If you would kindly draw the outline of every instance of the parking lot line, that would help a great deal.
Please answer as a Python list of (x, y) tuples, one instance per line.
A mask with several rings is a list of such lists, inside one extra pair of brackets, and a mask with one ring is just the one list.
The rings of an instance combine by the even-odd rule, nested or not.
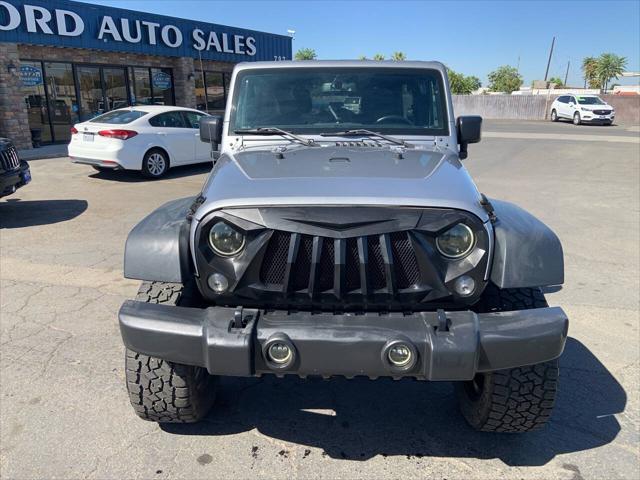
[(501, 132), (483, 131), (482, 136), (486, 138), (519, 139), (552, 140), (577, 141), (598, 142), (633, 143), (640, 144), (640, 136), (601, 135), (558, 134), (554, 133), (535, 133), (513, 132)]

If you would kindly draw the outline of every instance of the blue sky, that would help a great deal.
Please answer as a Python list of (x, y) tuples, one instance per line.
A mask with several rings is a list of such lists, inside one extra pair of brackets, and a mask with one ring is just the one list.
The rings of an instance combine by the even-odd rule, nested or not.
[[(498, 66), (508, 64), (516, 66), (520, 56), (520, 71), (527, 83), (544, 77), (548, 53), (552, 37), (556, 35), (556, 45), (549, 75), (564, 78), (567, 61), (571, 61), (568, 84), (575, 86), (583, 85), (580, 69), (581, 60), (586, 56), (609, 52), (627, 57), (629, 71), (640, 71), (640, 0), (616, 1), (422, 1), (255, 1), (159, 0), (84, 0), (87, 2), (284, 34), (290, 29), (295, 30), (294, 51), (305, 46), (315, 49), (320, 59), (356, 58), (361, 55), (371, 56), (378, 52), (388, 55), (397, 50), (404, 51), (411, 60), (441, 60), (455, 70), (468, 75), (477, 75), (486, 86), (486, 75)], [(620, 79), (617, 83), (638, 83), (637, 79)]]

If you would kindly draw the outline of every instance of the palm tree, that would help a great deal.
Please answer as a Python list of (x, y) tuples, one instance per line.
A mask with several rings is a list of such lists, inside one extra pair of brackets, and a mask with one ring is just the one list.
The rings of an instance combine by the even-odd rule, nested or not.
[(583, 59), (582, 65), (582, 69), (584, 77), (590, 88), (599, 88), (600, 82), (598, 79), (597, 71), (598, 67), (598, 60), (594, 57), (587, 57)]
[(306, 60), (316, 60), (317, 56), (317, 55), (314, 49), (308, 48), (302, 48), (297, 51), (294, 58), (299, 61)]
[(406, 56), (403, 52), (399, 51), (397, 51), (393, 53), (391, 59), (394, 61), (404, 61), (406, 60)]
[(602, 53), (598, 59), (597, 70), (597, 76), (601, 83), (601, 87), (606, 93), (609, 82), (613, 78), (618, 79), (620, 75), (624, 72), (627, 62), (627, 58), (610, 53)]
[(385, 56), (383, 54), (377, 53), (373, 56), (373, 60), (380, 61), (385, 60)]

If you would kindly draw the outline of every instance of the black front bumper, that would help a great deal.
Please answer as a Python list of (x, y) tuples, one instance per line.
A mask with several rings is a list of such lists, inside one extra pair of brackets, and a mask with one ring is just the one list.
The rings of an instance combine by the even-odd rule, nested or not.
[[(477, 314), (470, 311), (442, 312), (423, 312), (407, 315), (400, 313), (343, 314), (247, 310), (218, 307), (199, 309), (125, 301), (119, 312), (120, 329), (125, 345), (133, 351), (179, 363), (204, 367), (214, 375), (249, 376), (266, 373), (328, 376), (409, 377), (430, 380), (470, 380), (477, 373), (534, 364), (554, 359), (562, 353), (567, 336), (568, 320), (562, 309), (557, 307), (518, 311)], [(285, 340), (294, 346), (295, 359), (288, 368), (280, 369), (269, 364), (263, 353), (264, 346), (276, 338)], [(386, 349), (393, 341), (400, 341), (413, 347), (418, 361), (409, 369), (394, 369), (387, 360)]]
[(21, 160), (19, 168), (13, 170), (0, 172), (0, 197), (12, 194), (19, 188), (26, 185), (31, 181), (30, 170), (27, 162)]

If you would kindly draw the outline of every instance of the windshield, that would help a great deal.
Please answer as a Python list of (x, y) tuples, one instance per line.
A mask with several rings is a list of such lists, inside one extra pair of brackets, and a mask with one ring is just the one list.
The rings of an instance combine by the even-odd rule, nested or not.
[(600, 99), (601, 98), (595, 97), (577, 96), (577, 100), (579, 104), (588, 105), (602, 105), (606, 104)]
[(121, 110), (115, 110), (96, 117), (90, 120), (90, 122), (110, 124), (127, 124), (132, 122), (138, 119), (147, 114), (147, 112), (136, 110), (125, 109)]
[(241, 71), (237, 76), (230, 122), (230, 132), (265, 127), (274, 127), (297, 133), (317, 134), (343, 131), (349, 129), (367, 129), (382, 133), (416, 135), (448, 135), (444, 88), (441, 75), (437, 70), (400, 68), (312, 68), (284, 68)]

